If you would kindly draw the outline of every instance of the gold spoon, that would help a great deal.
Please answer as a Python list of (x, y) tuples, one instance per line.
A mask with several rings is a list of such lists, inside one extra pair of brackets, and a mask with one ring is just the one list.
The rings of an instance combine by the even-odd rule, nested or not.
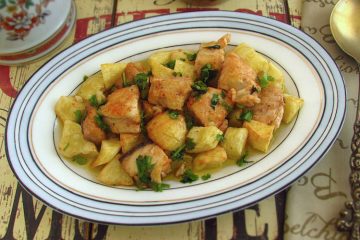
[[(341, 49), (360, 63), (360, 19), (359, 15), (360, 9), (360, 0), (340, 0), (335, 6), (330, 17), (330, 25), (331, 31), (335, 40)], [(351, 146), (352, 153), (350, 159), (350, 163), (351, 171), (349, 181), (350, 179), (352, 202), (345, 203), (346, 210), (343, 210), (340, 214), (341, 217), (337, 223), (337, 227), (339, 231), (349, 232), (349, 239), (354, 240), (360, 240), (360, 162), (360, 95), (358, 98), (358, 105), (355, 124), (354, 125), (354, 133)]]
[(331, 14), (330, 19), (330, 25), (331, 31), (335, 40), (341, 49), (356, 60), (360, 64), (360, 15), (359, 17), (360, 9), (360, 0), (340, 0), (335, 6)]

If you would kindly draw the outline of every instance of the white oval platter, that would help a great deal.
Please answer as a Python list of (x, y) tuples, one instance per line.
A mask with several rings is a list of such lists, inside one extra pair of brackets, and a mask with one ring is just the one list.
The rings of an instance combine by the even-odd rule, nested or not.
[[(174, 14), (146, 19), (125, 24), (90, 37), (65, 50), (50, 60), (33, 75), (21, 90), (12, 107), (6, 127), (6, 150), (9, 162), (18, 179), (27, 190), (48, 205), (64, 213), (92, 221), (115, 224), (144, 225), (173, 223), (209, 217), (218, 214), (246, 207), (270, 195), (282, 190), (302, 175), (324, 156), (335, 140), (342, 126), (345, 114), (346, 92), (343, 80), (337, 66), (327, 52), (314, 40), (302, 32), (290, 26), (274, 20), (253, 15), (231, 12), (217, 11)], [(250, 158), (256, 162), (242, 169), (237, 166), (228, 166), (213, 174), (211, 179), (207, 181), (200, 180), (191, 184), (183, 184), (169, 181), (171, 188), (160, 193), (149, 191), (136, 191), (132, 188), (120, 187), (111, 187), (100, 184), (92, 174), (59, 156), (56, 149), (56, 143), (59, 137), (59, 128), (54, 111), (54, 105), (60, 96), (71, 95), (81, 83), (84, 75), (91, 75), (100, 70), (100, 64), (121, 61), (132, 61), (146, 58), (154, 51), (183, 48), (197, 50), (199, 43), (217, 39), (227, 33), (231, 33), (232, 37), (229, 48), (244, 42), (249, 44), (280, 67), (284, 72), (287, 91), (304, 99), (304, 106), (294, 122), (281, 128), (277, 133), (269, 153), (265, 155), (257, 154)]]

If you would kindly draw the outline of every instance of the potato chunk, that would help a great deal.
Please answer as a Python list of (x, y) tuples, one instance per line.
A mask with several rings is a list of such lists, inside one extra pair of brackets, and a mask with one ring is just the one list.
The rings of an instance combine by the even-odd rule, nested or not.
[(225, 133), (224, 140), (222, 144), (226, 152), (228, 158), (234, 160), (238, 160), (243, 154), (244, 149), (246, 144), (248, 134), (248, 130), (245, 128), (237, 128), (229, 127)]
[(124, 154), (128, 152), (144, 141), (144, 139), (143, 135), (139, 134), (122, 133), (121, 135), (120, 133), (120, 143), (121, 149)]
[(154, 166), (151, 172), (151, 180), (157, 183), (161, 183), (162, 177), (166, 176), (170, 171), (171, 160), (167, 156), (161, 148), (154, 144), (149, 144), (140, 148), (139, 148), (129, 155), (124, 158), (122, 162), (123, 169), (130, 175), (128, 176), (134, 177), (138, 175), (138, 170), (136, 160), (140, 155), (145, 156), (151, 156), (151, 162)]
[(227, 154), (224, 148), (220, 146), (218, 146), (213, 149), (205, 152), (200, 153), (194, 158), (193, 163), (194, 170), (197, 171), (214, 168), (220, 167), (227, 159)]
[(133, 179), (126, 173), (121, 164), (119, 160), (119, 155), (116, 155), (111, 161), (104, 166), (97, 177), (98, 180), (103, 183), (107, 185), (113, 185), (117, 186), (119, 185), (130, 186), (134, 184)]
[(98, 156), (94, 162), (92, 162), (92, 167), (96, 167), (107, 163), (111, 161), (115, 156), (115, 155), (119, 153), (120, 149), (120, 144), (119, 140), (115, 139), (108, 139), (110, 140), (106, 140), (102, 141), (101, 146), (100, 152)]
[(214, 148), (218, 145), (219, 141), (219, 136), (223, 134), (223, 132), (216, 127), (214, 126), (209, 126), (207, 127), (195, 127), (191, 128), (187, 136), (187, 139), (191, 139), (194, 144), (194, 148), (192, 149), (187, 149), (187, 152), (193, 153), (197, 153), (206, 151), (210, 150)]
[(97, 116), (97, 110), (89, 105), (87, 105), (86, 108), (87, 112), (86, 117), (82, 124), (82, 128), (84, 136), (85, 139), (94, 143), (98, 145), (100, 145), (102, 141), (106, 138), (106, 133), (96, 124), (95, 119)]
[(97, 148), (96, 148), (95, 144), (84, 139), (80, 125), (74, 122), (69, 120), (65, 120), (62, 132), (62, 135), (59, 144), (59, 151), (62, 156), (69, 158), (79, 155), (91, 159), (95, 158), (98, 154)]
[(105, 101), (105, 96), (103, 93), (104, 89), (105, 91), (105, 86), (103, 77), (101, 72), (99, 72), (87, 78), (81, 85), (79, 90), (76, 95), (82, 97), (83, 99), (88, 101), (88, 100), (94, 96), (96, 97), (97, 102), (101, 103)]
[(81, 116), (86, 113), (85, 112), (85, 105), (81, 98), (77, 96), (61, 96), (59, 100), (57, 102), (55, 108), (55, 112), (58, 118), (63, 122), (66, 120), (70, 120), (76, 122), (79, 120), (77, 114)]
[(140, 95), (139, 90), (137, 86), (134, 85), (129, 87), (118, 89), (109, 95), (107, 103), (100, 108), (100, 113), (104, 116), (104, 120), (110, 127), (112, 132), (117, 133), (140, 133), (140, 121), (141, 123), (140, 114), (139, 99)]
[(164, 79), (171, 78), (174, 76), (174, 70), (167, 67), (157, 62), (155, 62), (150, 65), (153, 77), (158, 78)]
[(282, 120), (282, 122), (286, 123), (286, 124), (291, 122), (294, 118), (302, 106), (303, 106), (304, 100), (300, 98), (286, 94), (284, 94), (284, 99), (285, 103), (284, 112)]
[(176, 60), (175, 64), (174, 71), (176, 74), (180, 73), (182, 77), (185, 77), (194, 80), (196, 79), (195, 70), (194, 65), (191, 64), (181, 60)]
[(283, 91), (285, 87), (284, 82), (284, 78), (283, 74), (280, 69), (277, 68), (273, 63), (268, 60), (263, 56), (255, 51), (255, 49), (244, 43), (243, 43), (239, 45), (232, 51), (234, 52), (248, 63), (257, 73), (258, 74), (262, 72), (274, 78), (274, 81), (271, 81), (269, 85), (273, 85), (281, 89)]
[(172, 151), (176, 149), (185, 143), (185, 138), (187, 130), (185, 120), (183, 116), (179, 114), (175, 119), (171, 118), (168, 112), (164, 112), (154, 117), (147, 125), (147, 132), (150, 139), (157, 144), (163, 149), (167, 150)]
[(151, 84), (149, 92), (149, 96), (148, 98), (149, 102), (155, 105), (159, 105), (168, 108), (177, 110), (181, 110), (185, 102), (191, 91), (191, 87), (192, 81), (190, 78), (180, 77), (173, 77), (165, 79), (152, 77), (150, 80)]
[[(209, 87), (207, 92), (200, 96), (191, 96), (187, 102), (187, 106), (192, 115), (204, 126), (215, 126), (219, 127), (223, 122), (230, 109), (232, 108), (233, 104), (229, 97), (224, 95), (220, 89), (213, 88)], [(215, 105), (211, 105), (215, 98), (219, 98)]]
[(116, 82), (119, 82), (125, 69), (127, 65), (127, 63), (123, 63), (122, 62), (118, 63), (113, 63), (101, 64), (101, 70), (104, 82), (105, 87), (106, 89), (110, 89)]
[(253, 120), (249, 121), (251, 122), (245, 122), (243, 126), (244, 127), (248, 130), (248, 141), (251, 146), (252, 147), (257, 150), (261, 151), (265, 153), (267, 152), (271, 141), (273, 136), (274, 126), (265, 124), (265, 123), (260, 122)]

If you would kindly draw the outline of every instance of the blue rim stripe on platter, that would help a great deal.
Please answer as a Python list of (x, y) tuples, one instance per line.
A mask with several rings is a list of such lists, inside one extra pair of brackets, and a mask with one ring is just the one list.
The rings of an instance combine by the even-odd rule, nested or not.
[[(343, 80), (337, 66), (327, 52), (314, 40), (299, 30), (277, 21), (263, 17), (240, 13), (217, 11), (210, 12), (182, 13), (150, 18), (129, 23), (94, 35), (76, 44), (57, 55), (36, 72), (20, 92), (11, 109), (6, 129), (6, 151), (12, 169), (24, 187), (47, 204), (67, 214), (93, 221), (108, 223), (138, 225), (172, 223), (202, 218), (245, 207), (281, 190), (297, 179), (319, 160), (328, 150), (336, 138), (344, 122), (346, 93)], [(246, 186), (206, 198), (165, 205), (165, 204), (138, 206), (97, 201), (73, 193), (50, 181), (33, 160), (28, 145), (28, 126), (32, 113), (37, 101), (46, 89), (60, 75), (88, 56), (114, 45), (148, 34), (186, 29), (191, 28), (222, 28), (258, 32), (285, 42), (302, 53), (317, 70), (323, 80), (325, 97), (326, 101), (321, 122), (307, 144), (292, 158), (266, 176)], [(253, 190), (267, 187), (246, 197), (245, 194), (252, 194)], [(311, 156), (306, 155), (312, 149)], [(281, 181), (276, 180), (281, 177)]]

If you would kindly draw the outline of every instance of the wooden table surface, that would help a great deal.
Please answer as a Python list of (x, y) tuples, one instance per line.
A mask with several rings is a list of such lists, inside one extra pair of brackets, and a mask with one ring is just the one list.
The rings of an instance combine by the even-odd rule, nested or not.
[(50, 54), (36, 62), (22, 66), (14, 67), (0, 66), (0, 188), (0, 239), (252, 239), (283, 239), (284, 212), (286, 193), (282, 192), (262, 201), (248, 209), (222, 215), (211, 219), (166, 226), (142, 227), (134, 227), (96, 224), (76, 219), (53, 210), (27, 193), (20, 185), (9, 167), (5, 153), (4, 138), (6, 121), (9, 109), (18, 91), (31, 75), (43, 64), (55, 54), (67, 47), (95, 33), (123, 23), (152, 16), (180, 12), (207, 10), (226, 10), (243, 12), (270, 17), (297, 27), (301, 26), (300, 21), (301, 0), (229, 0), (218, 5), (208, 6), (195, 6), (178, 0), (76, 0), (77, 20), (73, 31), (63, 44)]

